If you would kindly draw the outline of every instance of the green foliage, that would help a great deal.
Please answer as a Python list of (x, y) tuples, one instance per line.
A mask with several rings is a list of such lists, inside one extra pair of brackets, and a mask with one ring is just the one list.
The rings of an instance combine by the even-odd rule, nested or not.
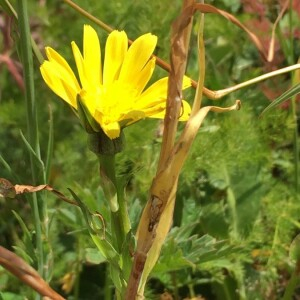
[[(260, 117), (269, 102), (264, 93), (266, 86), (258, 85), (237, 92), (219, 101), (217, 105), (224, 106), (232, 104), (236, 98), (242, 99), (242, 110), (222, 115), (210, 113), (200, 130), (180, 178), (172, 229), (163, 247), (160, 259), (153, 272), (147, 293), (147, 299), (156, 299), (165, 289), (179, 299), (201, 294), (208, 299), (280, 299), (296, 264), (289, 256), (289, 247), (299, 230), (299, 195), (294, 194), (294, 168), (293, 139), (294, 121), (287, 108), (277, 107)], [(90, 212), (98, 212), (108, 225), (111, 218), (109, 208), (98, 178), (99, 169), (96, 156), (88, 150), (85, 132), (70, 109), (45, 87), (38, 70), (39, 64), (36, 59), (34, 63), (39, 129), (42, 159), (34, 155), (37, 166), (44, 168), (44, 162), (51, 152), (51, 133), (49, 142), (49, 115), (53, 115), (53, 157), (49, 174), (49, 184), (69, 196), (68, 187), (79, 204), (80, 209), (48, 196), (49, 239), (44, 246), (52, 248), (48, 266), (52, 268), (49, 279), (52, 286), (70, 299), (93, 299), (112, 299), (111, 271), (107, 267), (107, 261), (118, 254), (111, 245), (110, 228), (103, 229), (103, 224), (91, 216)], [(262, 74), (266, 68), (245, 33), (220, 16), (206, 15), (205, 20), (206, 56), (207, 62), (205, 86), (214, 89), (220, 89)], [(133, 232), (137, 229), (139, 217), (146, 201), (159, 156), (161, 123), (155, 120), (145, 120), (125, 129), (126, 149), (117, 156), (117, 174), (126, 187), (126, 195)], [(126, 31), (131, 39), (150, 31), (159, 37), (156, 54), (167, 61), (170, 47), (170, 24), (179, 12), (181, 1), (140, 1), (76, 1), (94, 15), (115, 28)], [(29, 153), (35, 153), (27, 141), (23, 93), (18, 89), (10, 72), (3, 65), (0, 74), (1, 89), (0, 106), (0, 155), (8, 164), (7, 169), (1, 159), (0, 176), (19, 184), (31, 184)], [(28, 1), (32, 33), (40, 49), (48, 45), (58, 50), (74, 66), (70, 43), (73, 39), (81, 46), (83, 24), (92, 22), (85, 19), (61, 1), (49, 1), (45, 4)], [(33, 244), (36, 237), (28, 201), (24, 196), (9, 200), (0, 198), (0, 244), (10, 249), (14, 246), (17, 253), (36, 267), (36, 255)], [(0, 268), (0, 299), (14, 299), (33, 294)], [(243, 11), (241, 1), (210, 1), (210, 3), (234, 13), (242, 20), (250, 19)], [(196, 24), (193, 30), (187, 73), (197, 79)], [(62, 279), (68, 273), (75, 274), (71, 291), (61, 291)], [(278, 98), (270, 106), (277, 105), (299, 92), (299, 84)], [(100, 253), (91, 240), (91, 234), (100, 248), (105, 245), (106, 256)], [(107, 34), (97, 27), (103, 49)], [(280, 79), (286, 91), (291, 80), (287, 76)], [(16, 46), (13, 42), (10, 55), (18, 61)], [(165, 71), (156, 69), (154, 79), (165, 76)], [(288, 45), (285, 45), (284, 65), (289, 61)], [(185, 92), (185, 99), (191, 102), (194, 91)], [(295, 29), (299, 24), (295, 15), (292, 25)], [(216, 105), (210, 100), (204, 99), (204, 105)], [(286, 28), (289, 23), (287, 16), (281, 26)], [(114, 284), (121, 284), (118, 278), (113, 277)], [(132, 236), (128, 236), (127, 245), (132, 243)], [(279, 44), (288, 44), (288, 40), (281, 40)], [(110, 296), (104, 298), (105, 289)], [(104, 231), (108, 240), (102, 239)]]
[(156, 275), (163, 274), (167, 272), (171, 272), (186, 268), (190, 268), (194, 269), (201, 268), (201, 264), (206, 264), (211, 261), (214, 261), (217, 266), (217, 261), (230, 254), (234, 254), (235, 250), (230, 246), (226, 244), (226, 241), (218, 241), (210, 236), (204, 235), (200, 237), (196, 235), (191, 235), (197, 224), (190, 224), (179, 228), (173, 228), (170, 233), (166, 242), (162, 250), (162, 255), (153, 272)]

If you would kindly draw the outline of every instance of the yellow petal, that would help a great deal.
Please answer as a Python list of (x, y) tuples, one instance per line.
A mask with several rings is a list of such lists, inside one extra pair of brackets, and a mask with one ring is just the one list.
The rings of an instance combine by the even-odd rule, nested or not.
[(128, 125), (136, 122), (140, 120), (145, 118), (146, 116), (145, 112), (143, 111), (133, 110), (128, 112), (122, 116), (121, 121), (120, 119), (122, 127), (124, 127)]
[(53, 67), (53, 69), (54, 69), (58, 68), (56, 73), (60, 75), (60, 78), (64, 78), (66, 82), (67, 81), (70, 81), (70, 85), (73, 85), (77, 87), (75, 88), (79, 91), (80, 87), (77, 80), (75, 75), (71, 68), (65, 59), (57, 52), (53, 49), (49, 47), (45, 47), (45, 51), (49, 61)]
[(139, 108), (147, 108), (160, 103), (165, 103), (167, 95), (167, 91), (168, 77), (165, 77), (161, 79), (152, 84), (149, 88), (144, 91), (139, 98), (137, 104), (136, 102), (136, 107)]
[(97, 86), (102, 83), (101, 57), (101, 53), (100, 44), (98, 36), (96, 32), (92, 27), (88, 25), (84, 25), (83, 51), (85, 74), (89, 83), (95, 86)]
[[(164, 77), (152, 84), (149, 88), (145, 90), (139, 98), (137, 105), (136, 103), (137, 108), (143, 108), (141, 107), (147, 108), (160, 103), (164, 103), (165, 102), (167, 97), (168, 83), (168, 77)], [(185, 89), (191, 86), (191, 80), (188, 76), (184, 76), (182, 85), (182, 89)]]
[(40, 68), (41, 73), (44, 80), (49, 87), (55, 93), (69, 104), (75, 108), (77, 107), (76, 98), (80, 90), (77, 80), (76, 81), (68, 80), (68, 76), (63, 76), (65, 70), (61, 66), (48, 61), (45, 61)]
[(72, 49), (79, 77), (81, 84), (82, 87), (86, 89), (87, 89), (89, 85), (88, 80), (85, 73), (84, 63), (82, 55), (78, 47), (74, 41), (72, 41), (71, 44)]
[(99, 95), (98, 95), (92, 91), (87, 90), (83, 89), (82, 89), (80, 93), (80, 96), (83, 102), (86, 106), (91, 114), (92, 115), (94, 115), (96, 110), (97, 105), (97, 101), (99, 97)]
[(183, 78), (182, 88), (183, 90), (187, 88), (191, 87), (192, 83), (191, 79), (189, 77), (185, 76)]
[(187, 121), (189, 119), (191, 111), (191, 108), (188, 102), (184, 100), (182, 100), (182, 106), (181, 113), (179, 119), (179, 121)]
[(135, 78), (138, 74), (144, 67), (150, 58), (155, 48), (157, 41), (157, 37), (149, 33), (141, 36), (134, 41), (128, 50), (125, 57), (124, 62), (121, 69), (119, 79), (125, 83), (130, 85)]
[(103, 74), (103, 84), (110, 84), (118, 78), (121, 66), (122, 66), (128, 47), (128, 39), (126, 33), (123, 31), (120, 32), (115, 30), (108, 37), (107, 42), (106, 40), (105, 54)]
[[(148, 118), (154, 118), (163, 119), (165, 116), (165, 111), (166, 107), (164, 106), (155, 106), (157, 107), (153, 107), (153, 108), (146, 111), (145, 112)], [(179, 119), (179, 121), (187, 121), (189, 118), (191, 112), (191, 108), (188, 102), (184, 100), (182, 100), (182, 105), (180, 114)], [(155, 112), (156, 111), (158, 112)]]
[(141, 94), (145, 87), (149, 81), (153, 73), (155, 66), (155, 58), (153, 58), (149, 60), (143, 69), (139, 72), (131, 83), (132, 86), (134, 86), (137, 92), (137, 95)]
[[(166, 111), (166, 107), (158, 106), (157, 107), (149, 109), (146, 113), (148, 118), (164, 119)], [(182, 102), (182, 107), (180, 116), (179, 117), (179, 121), (186, 121), (189, 119), (191, 108), (190, 110), (190, 105), (185, 101)]]
[(107, 136), (111, 139), (114, 139), (119, 137), (120, 135), (120, 126), (118, 122), (110, 122), (112, 123), (104, 124), (100, 124), (102, 129)]
[(165, 115), (166, 106), (165, 103), (162, 103), (144, 110), (145, 115), (150, 118), (154, 118), (163, 119)]

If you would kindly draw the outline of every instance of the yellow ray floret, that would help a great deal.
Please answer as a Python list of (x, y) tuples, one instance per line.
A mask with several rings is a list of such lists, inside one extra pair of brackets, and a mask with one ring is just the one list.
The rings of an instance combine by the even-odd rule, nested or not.
[[(163, 118), (165, 113), (168, 77), (162, 78), (145, 89), (153, 73), (155, 66), (155, 58), (151, 57), (156, 46), (157, 37), (149, 33), (139, 37), (128, 48), (128, 38), (124, 31), (113, 31), (108, 37), (105, 48), (104, 64), (102, 69), (100, 41), (96, 32), (90, 25), (84, 25), (83, 52), (82, 54), (75, 42), (71, 43), (73, 53), (78, 73), (79, 83), (71, 68), (64, 58), (52, 48), (46, 46), (46, 54), (48, 59), (40, 67), (42, 76), (47, 85), (60, 97), (77, 110), (77, 96), (79, 96), (95, 120), (110, 139), (118, 138), (122, 128), (147, 117), (156, 118)], [(190, 112), (190, 105), (184, 100), (180, 120), (184, 121), (188, 119)], [(183, 83), (184, 89), (191, 85), (191, 80), (185, 76)]]

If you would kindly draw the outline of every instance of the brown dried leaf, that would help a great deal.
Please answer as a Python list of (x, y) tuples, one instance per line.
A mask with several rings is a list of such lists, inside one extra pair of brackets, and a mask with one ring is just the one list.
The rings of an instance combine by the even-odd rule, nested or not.
[[(9, 196), (10, 195), (15, 195), (27, 193), (32, 193), (41, 191), (45, 190), (51, 192), (57, 196), (59, 198), (64, 201), (74, 205), (79, 206), (78, 205), (75, 201), (68, 199), (65, 195), (48, 185), (30, 186), (32, 185), (14, 185), (7, 180), (8, 179), (0, 178), (0, 196), (5, 197), (9, 197)], [(15, 198), (11, 196), (10, 197), (11, 198)]]
[(182, 102), (182, 84), (184, 75), (186, 70), (186, 66), (191, 28), (194, 9), (194, 0), (186, 0), (181, 13), (172, 25), (171, 45), (170, 64), (171, 65), (168, 83), (168, 93), (166, 109), (166, 115), (164, 121), (164, 130), (159, 165), (157, 173), (164, 167), (169, 154), (174, 144), (177, 130), (178, 119), (180, 114)]
[(195, 10), (198, 10), (203, 13), (211, 13), (218, 14), (224, 17), (234, 24), (236, 25), (245, 31), (248, 35), (257, 48), (264, 60), (269, 62), (273, 60), (274, 56), (275, 31), (276, 27), (277, 26), (279, 21), (283, 16), (284, 13), (288, 7), (289, 1), (286, 1), (280, 13), (273, 26), (272, 35), (270, 43), (269, 48), (268, 50), (265, 49), (262, 43), (256, 35), (243, 24), (235, 17), (231, 14), (223, 10), (217, 8), (211, 5), (207, 4), (196, 3), (195, 6)]
[[(146, 280), (158, 257), (163, 242), (171, 223), (173, 213), (174, 203), (176, 191), (178, 174), (175, 174), (170, 181), (175, 182), (170, 189), (170, 183), (167, 188), (162, 187), (157, 197), (153, 192), (153, 187), (155, 187), (166, 167), (169, 156), (174, 146), (178, 120), (181, 108), (182, 92), (182, 83), (185, 72), (189, 41), (195, 0), (184, 0), (183, 4), (183, 8), (180, 15), (172, 25), (171, 46), (171, 53), (170, 57), (171, 63), (171, 68), (168, 83), (168, 93), (166, 111), (166, 115), (164, 121), (164, 130), (160, 158), (157, 171), (157, 176), (154, 178), (150, 193), (149, 199), (144, 210), (139, 224), (137, 236), (137, 250), (135, 254), (125, 299), (131, 300), (136, 298), (138, 286), (139, 292), (142, 296)], [(167, 212), (167, 219), (162, 222), (158, 222), (164, 212)], [(160, 197), (162, 193), (166, 197)], [(139, 283), (142, 277), (142, 281), (139, 287)], [(145, 259), (149, 253), (148, 260)]]

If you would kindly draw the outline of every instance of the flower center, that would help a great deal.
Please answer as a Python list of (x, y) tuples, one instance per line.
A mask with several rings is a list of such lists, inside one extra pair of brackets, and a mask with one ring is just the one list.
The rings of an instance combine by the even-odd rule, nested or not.
[(122, 82), (116, 80), (113, 83), (104, 85), (101, 86), (97, 98), (96, 110), (102, 115), (102, 121), (107, 124), (113, 122), (121, 121), (124, 115), (130, 111), (134, 110), (134, 106), (137, 96), (137, 91), (129, 85), (125, 84)]

